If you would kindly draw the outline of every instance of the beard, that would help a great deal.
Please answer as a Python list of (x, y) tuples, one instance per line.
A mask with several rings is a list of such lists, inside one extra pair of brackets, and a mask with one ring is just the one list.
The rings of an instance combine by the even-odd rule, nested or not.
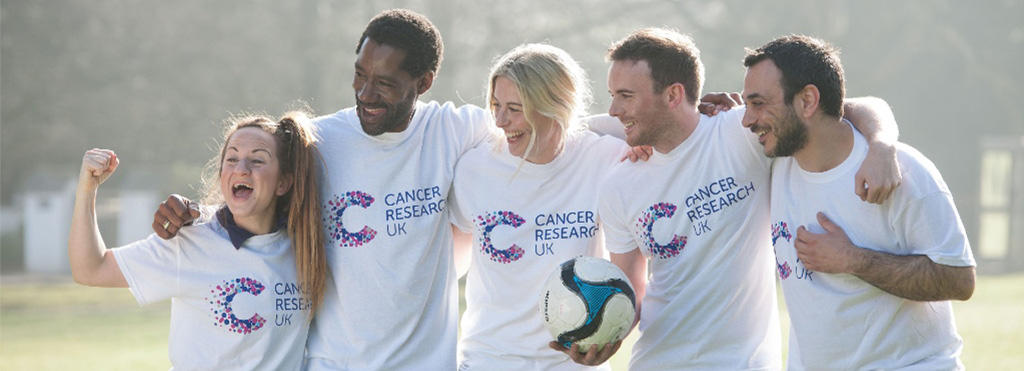
[[(357, 114), (359, 118), (362, 129), (368, 135), (373, 136), (377, 136), (387, 132), (399, 132), (405, 129), (411, 120), (412, 114), (416, 99), (416, 94), (408, 94), (405, 98), (393, 104), (382, 102), (372, 104), (363, 102), (356, 98)], [(363, 108), (368, 109), (376, 109), (381, 108), (385, 109), (385, 114), (374, 122), (368, 122), (363, 116)]]
[(765, 154), (769, 157), (784, 157), (791, 156), (803, 148), (806, 144), (808, 139), (808, 135), (805, 123), (798, 117), (792, 107), (787, 107), (787, 113), (785, 117), (777, 123), (775, 131), (776, 143), (774, 149)]

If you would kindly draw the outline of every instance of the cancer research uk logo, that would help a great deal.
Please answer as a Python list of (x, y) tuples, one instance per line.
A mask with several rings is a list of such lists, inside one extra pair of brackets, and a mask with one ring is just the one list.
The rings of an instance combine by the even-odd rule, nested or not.
[[(387, 193), (378, 200), (369, 193), (361, 191), (351, 191), (329, 199), (323, 206), (322, 220), (331, 243), (339, 247), (353, 248), (369, 244), (378, 236), (378, 231), (366, 225), (355, 232), (345, 226), (342, 218), (347, 210), (353, 206), (363, 209), (370, 209), (372, 205), (375, 210), (369, 212), (370, 215), (383, 216), (383, 220), (378, 219), (370, 222), (386, 233), (380, 238), (387, 238), (403, 236), (408, 237), (415, 226), (410, 226), (409, 223), (428, 218), (435, 218), (444, 215), (447, 191), (440, 186), (418, 187)], [(383, 229), (379, 224), (384, 224)]]
[(672, 240), (667, 244), (663, 245), (656, 242), (653, 236), (653, 225), (658, 219), (665, 218), (671, 218), (674, 214), (677, 208), (675, 205), (668, 203), (656, 203), (643, 212), (637, 221), (637, 230), (641, 231), (643, 242), (646, 244), (652, 255), (657, 255), (660, 259), (665, 259), (677, 256), (685, 246), (687, 241), (687, 236), (681, 236), (673, 234)]
[(329, 238), (337, 242), (339, 247), (358, 247), (371, 241), (377, 235), (377, 231), (365, 225), (360, 231), (353, 233), (345, 229), (342, 222), (342, 217), (346, 209), (351, 206), (358, 206), (362, 208), (367, 208), (374, 202), (374, 198), (369, 194), (359, 191), (350, 191), (341, 196), (336, 196), (324, 205), (323, 222), (328, 233)]
[(506, 249), (498, 249), (493, 246), (490, 235), (494, 228), (500, 225), (508, 225), (517, 228), (525, 223), (525, 219), (510, 211), (496, 211), (477, 216), (476, 221), (477, 226), (480, 231), (478, 241), (483, 253), (489, 256), (492, 261), (507, 264), (518, 260), (524, 255), (524, 250), (515, 244), (512, 245)]
[(210, 296), (205, 298), (212, 306), (211, 310), (215, 318), (214, 326), (226, 328), (230, 332), (246, 335), (258, 330), (265, 325), (266, 320), (257, 313), (246, 319), (239, 318), (234, 314), (231, 304), (239, 293), (247, 293), (256, 296), (264, 291), (265, 286), (257, 280), (246, 277), (241, 277), (233, 280), (225, 281), (210, 290)]
[[(779, 238), (784, 238), (787, 242), (791, 241), (792, 237), (787, 224), (781, 220), (780, 222), (776, 223), (771, 226), (771, 233), (773, 249)], [(782, 263), (780, 264), (776, 252), (776, 265), (780, 278), (784, 280), (788, 278), (792, 273), (792, 269), (787, 262)]]

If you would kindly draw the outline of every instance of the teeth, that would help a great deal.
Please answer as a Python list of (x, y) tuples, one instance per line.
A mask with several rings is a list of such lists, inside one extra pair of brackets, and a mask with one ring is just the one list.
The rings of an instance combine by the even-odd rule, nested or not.
[(514, 132), (505, 132), (506, 137), (509, 138), (516, 138), (526, 133), (523, 131), (516, 131)]
[(625, 129), (626, 127), (627, 129), (635, 125), (635, 121), (624, 122)]
[(248, 184), (238, 183), (240, 184), (236, 184), (231, 188), (234, 190), (244, 189), (248, 189), (251, 190), (252, 188), (252, 186)]

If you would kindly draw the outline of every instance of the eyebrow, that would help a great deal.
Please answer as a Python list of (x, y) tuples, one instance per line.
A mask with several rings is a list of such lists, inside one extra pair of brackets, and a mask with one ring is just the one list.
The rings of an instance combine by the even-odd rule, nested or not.
[[(273, 156), (273, 155), (269, 150), (262, 148), (257, 148), (252, 151), (252, 153), (261, 152), (266, 152), (268, 156), (274, 157)], [(232, 146), (228, 146), (225, 151), (226, 152), (232, 150), (236, 151), (234, 152), (239, 152), (239, 151), (236, 147)]]
[(751, 94), (744, 96), (745, 100), (749, 100), (759, 98), (765, 98), (759, 93), (751, 93)]
[[(382, 80), (389, 83), (396, 84), (397, 84), (396, 80), (394, 77), (385, 75), (378, 74), (376, 79)], [(359, 63), (358, 62), (354, 64), (354, 67), (357, 72), (365, 72), (365, 69), (361, 67)]]
[(634, 93), (634, 91), (630, 89), (619, 89), (612, 92), (613, 94), (630, 93)]

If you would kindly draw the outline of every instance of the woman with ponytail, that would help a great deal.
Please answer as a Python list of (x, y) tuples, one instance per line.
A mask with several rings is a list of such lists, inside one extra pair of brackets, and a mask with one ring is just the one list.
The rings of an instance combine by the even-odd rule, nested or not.
[(113, 151), (102, 149), (88, 150), (83, 158), (69, 239), (69, 255), (74, 281), (87, 286), (128, 287), (141, 305), (171, 298), (170, 360), (175, 368), (186, 369), (292, 370), (300, 368), (310, 320), (322, 301), (327, 272), (318, 199), (317, 169), (319, 158), (306, 114), (290, 113), (278, 121), (256, 115), (230, 121), (219, 156), (211, 160), (204, 178), (207, 205), (218, 205), (211, 219), (182, 229), (175, 238), (164, 240), (155, 235), (119, 248), (107, 249), (96, 223), (95, 202), (98, 187), (115, 171), (120, 161)]

